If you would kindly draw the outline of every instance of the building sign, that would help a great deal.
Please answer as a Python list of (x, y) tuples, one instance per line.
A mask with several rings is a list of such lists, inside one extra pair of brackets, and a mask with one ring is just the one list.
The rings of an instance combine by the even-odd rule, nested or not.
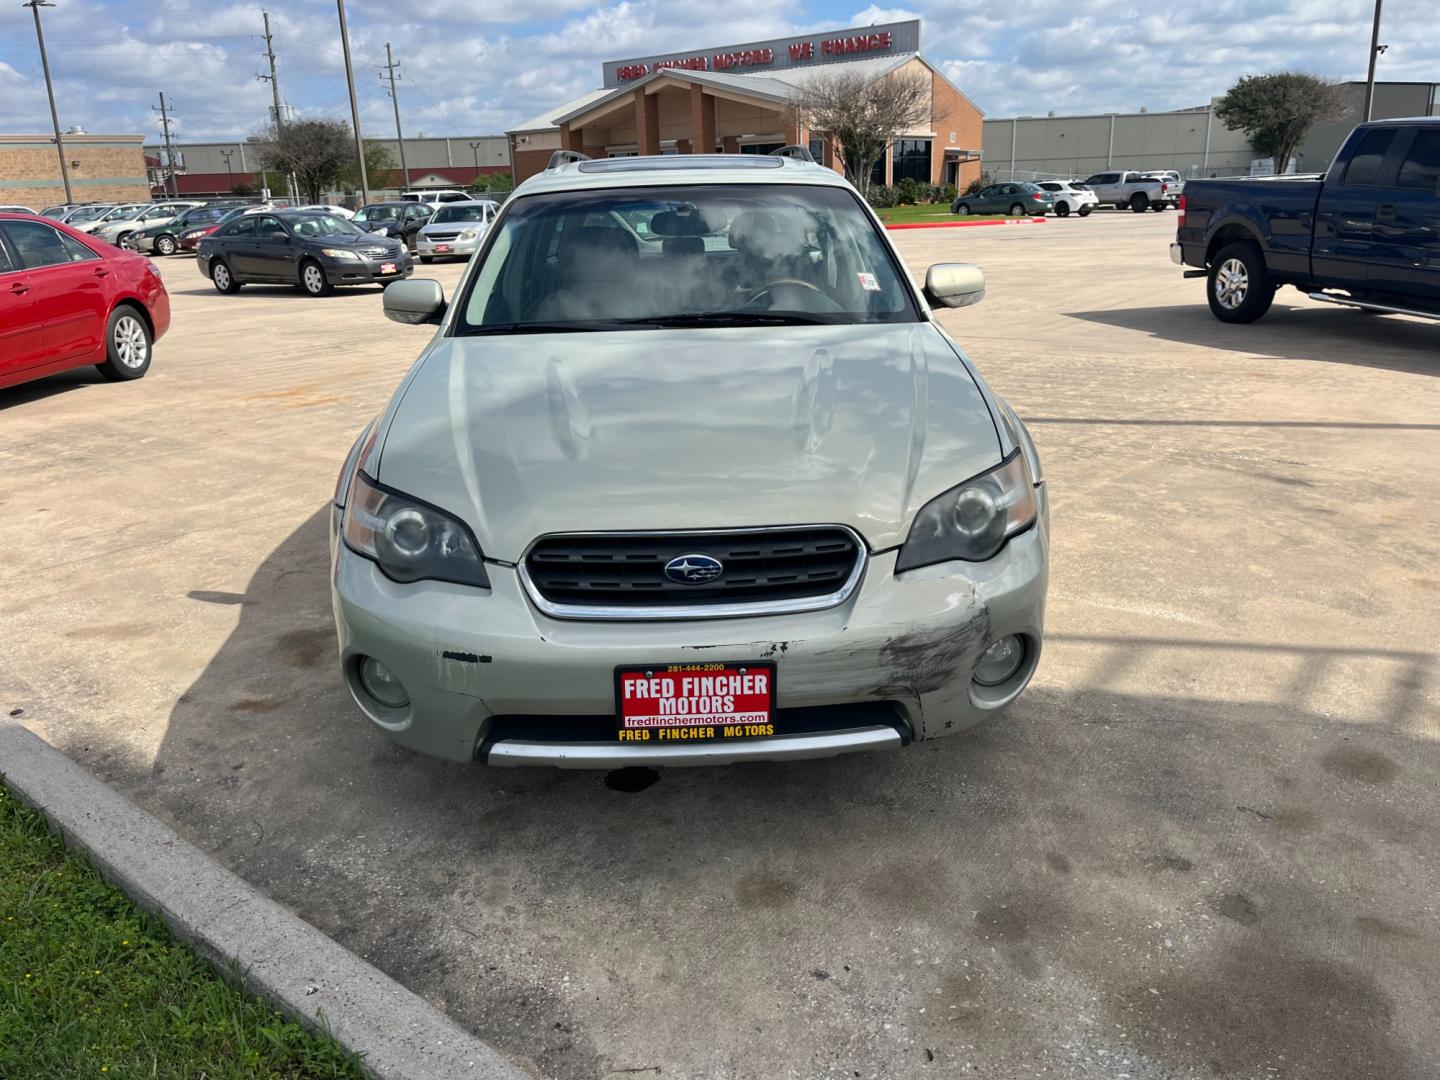
[(775, 70), (850, 60), (872, 55), (900, 54), (918, 52), (920, 43), (920, 20), (853, 28), (785, 39), (607, 62), (603, 65), (604, 87), (611, 88), (641, 79), (667, 69), (726, 72)]

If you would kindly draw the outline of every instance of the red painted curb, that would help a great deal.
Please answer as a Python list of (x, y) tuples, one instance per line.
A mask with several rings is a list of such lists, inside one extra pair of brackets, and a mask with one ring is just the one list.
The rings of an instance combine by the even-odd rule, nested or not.
[(896, 230), (996, 226), (1046, 223), (1047, 217), (1035, 217), (968, 222), (964, 221), (950, 222), (918, 223), (902, 223), (885, 225), (886, 230)]

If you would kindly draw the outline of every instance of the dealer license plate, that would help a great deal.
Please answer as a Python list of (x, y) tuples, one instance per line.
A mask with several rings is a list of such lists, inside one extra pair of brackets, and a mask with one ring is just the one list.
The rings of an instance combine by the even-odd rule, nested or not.
[(670, 743), (768, 737), (775, 735), (776, 668), (772, 662), (757, 662), (679, 664), (621, 667), (616, 669), (617, 737), (620, 742)]
[(434, 246), (436, 251), (442, 253), (448, 253), (451, 249), (449, 244), (438, 244)]
[(380, 265), (379, 272), (382, 274), (393, 274), (397, 272), (397, 265), (391, 261)]

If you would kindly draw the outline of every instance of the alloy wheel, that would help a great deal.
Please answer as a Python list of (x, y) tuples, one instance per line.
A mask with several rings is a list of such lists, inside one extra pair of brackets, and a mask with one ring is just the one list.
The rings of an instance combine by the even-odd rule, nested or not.
[(144, 366), (148, 355), (148, 349), (144, 328), (136, 317), (125, 314), (116, 321), (113, 332), (113, 341), (118, 360), (127, 368), (136, 369)]
[(318, 295), (324, 289), (324, 278), (322, 270), (314, 264), (308, 264), (303, 271), (303, 284), (308, 292)]
[(1227, 310), (1234, 310), (1244, 302), (1249, 290), (1249, 274), (1245, 265), (1240, 259), (1230, 258), (1223, 262), (1216, 273), (1214, 289), (1217, 302)]

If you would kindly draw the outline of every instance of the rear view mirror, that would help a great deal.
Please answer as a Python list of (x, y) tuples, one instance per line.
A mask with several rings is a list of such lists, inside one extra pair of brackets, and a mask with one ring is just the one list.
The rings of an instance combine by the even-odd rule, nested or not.
[(429, 278), (394, 282), (386, 287), (383, 296), (383, 309), (386, 317), (394, 321), (411, 325), (440, 324), (447, 306), (440, 283)]
[(986, 286), (984, 270), (974, 265), (966, 263), (943, 263), (930, 266), (927, 271), (924, 289), (925, 297), (931, 308), (957, 308), (972, 305), (984, 298)]

